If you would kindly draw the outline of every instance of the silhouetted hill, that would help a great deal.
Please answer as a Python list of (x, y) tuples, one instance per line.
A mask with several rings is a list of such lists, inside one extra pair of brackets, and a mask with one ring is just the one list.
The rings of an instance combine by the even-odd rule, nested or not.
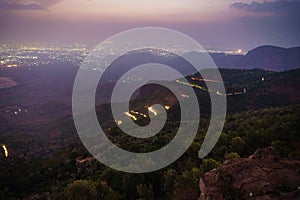
[[(300, 69), (278, 72), (267, 71), (260, 69), (243, 70), (239, 69), (221, 69), (220, 71), (225, 85), (226, 91), (227, 100), (228, 110), (229, 113), (233, 113), (255, 109), (276, 106), (282, 106), (298, 104), (300, 101), (300, 96), (298, 92), (299, 88)], [(178, 108), (178, 102), (174, 96), (175, 95), (170, 95), (166, 89), (162, 87), (156, 86), (154, 87), (149, 85), (141, 88), (141, 92), (137, 102), (143, 102), (143, 104), (160, 103)], [(199, 101), (200, 105), (201, 114), (210, 114), (210, 99), (205, 82), (199, 73), (186, 78), (192, 84)], [(180, 81), (173, 81), (168, 83), (184, 95), (185, 88), (190, 86), (185, 85), (185, 81), (180, 79)], [(221, 94), (217, 94), (217, 91), (211, 91), (211, 95), (223, 95)], [(186, 101), (189, 101), (189, 98), (185, 98)], [(221, 84), (219, 83), (210, 83), (213, 84)]]
[(294, 69), (300, 67), (300, 47), (288, 48), (289, 49), (279, 47), (271, 46), (262, 46), (249, 51), (243, 59), (240, 65), (240, 68), (260, 68), (273, 71), (281, 71), (285, 70)]
[(245, 56), (241, 55), (212, 54), (211, 55), (213, 59), (219, 68), (225, 68), (246, 69), (250, 69), (259, 68), (271, 71), (283, 71), (292, 69), (296, 69), (300, 67), (300, 47), (286, 48), (279, 47), (273, 46), (269, 46), (261, 46), (249, 51)]

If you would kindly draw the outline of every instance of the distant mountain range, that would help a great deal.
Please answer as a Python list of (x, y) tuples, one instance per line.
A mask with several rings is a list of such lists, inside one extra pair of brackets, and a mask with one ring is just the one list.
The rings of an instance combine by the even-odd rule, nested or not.
[[(261, 46), (249, 51), (246, 55), (237, 55), (221, 53), (210, 53), (211, 56), (218, 68), (237, 69), (255, 69), (260, 68), (269, 71), (285, 71), (300, 68), (300, 47), (285, 48), (267, 45)], [(113, 63), (108, 77), (114, 80), (116, 74), (120, 73), (120, 65), (122, 70), (127, 71), (133, 67), (146, 63), (155, 62), (171, 66), (180, 72), (184, 76), (190, 75), (196, 72), (191, 68), (190, 64), (183, 59), (179, 56), (175, 54), (166, 54), (166, 52), (158, 50), (152, 50), (150, 51), (138, 51), (120, 57)], [(186, 58), (193, 60), (200, 60), (203, 58), (205, 61), (205, 55), (200, 52), (192, 51), (182, 55)], [(200, 67), (207, 67), (205, 66), (197, 66)]]
[(250, 69), (259, 68), (270, 71), (283, 71), (287, 70), (300, 68), (300, 47), (285, 48), (273, 46), (269, 46), (261, 46), (249, 51), (246, 55), (228, 55), (221, 53), (212, 53), (211, 55), (213, 59), (219, 68), (245, 69)]
[[(286, 49), (284, 48), (272, 46), (261, 46), (249, 51), (246, 55), (236, 55), (221, 53), (210, 53), (211, 56), (218, 68), (233, 69), (263, 69), (267, 71), (285, 71), (300, 68), (300, 47), (295, 47)], [(106, 70), (101, 81), (106, 82), (115, 81), (120, 79), (122, 75), (137, 66), (149, 63), (157, 63), (170, 66), (178, 71), (183, 76), (188, 76), (197, 73), (196, 69), (185, 59), (199, 61), (203, 61), (203, 66), (197, 66), (198, 68), (203, 69), (210, 66), (206, 66), (206, 55), (201, 52), (192, 51), (186, 53), (182, 56), (157, 49), (143, 49), (121, 56), (113, 61), (111, 65)], [(142, 72), (144, 78), (149, 75), (149, 71), (146, 70)], [(173, 80), (180, 77), (169, 76), (168, 80)], [(154, 74), (154, 76), (159, 76), (159, 74)]]

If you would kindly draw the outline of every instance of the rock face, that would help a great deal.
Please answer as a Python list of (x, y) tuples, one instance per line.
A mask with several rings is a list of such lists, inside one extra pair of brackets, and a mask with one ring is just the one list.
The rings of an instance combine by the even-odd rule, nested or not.
[(300, 199), (300, 161), (290, 160), (280, 157), (278, 152), (272, 147), (268, 147), (263, 149), (258, 149), (253, 155), (248, 158), (240, 158), (227, 161), (217, 169), (214, 169), (204, 174), (204, 175), (200, 180), (200, 187), (201, 195), (199, 200), (245, 199), (267, 200), (292, 199), (290, 200)]

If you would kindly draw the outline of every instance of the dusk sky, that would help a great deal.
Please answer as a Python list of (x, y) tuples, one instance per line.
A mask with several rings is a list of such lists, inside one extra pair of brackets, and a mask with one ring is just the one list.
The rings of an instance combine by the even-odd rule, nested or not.
[(205, 47), (213, 49), (242, 49), (246, 51), (263, 44), (276, 45), (285, 47), (300, 46), (300, 27), (299, 23), (300, 15), (300, 0), (268, 0), (264, 1), (226, 0), (137, 0), (0, 0), (0, 42), (5, 43), (45, 42), (68, 43), (89, 43), (96, 44), (113, 34), (135, 27), (156, 26), (169, 28), (180, 31), (192, 37)]

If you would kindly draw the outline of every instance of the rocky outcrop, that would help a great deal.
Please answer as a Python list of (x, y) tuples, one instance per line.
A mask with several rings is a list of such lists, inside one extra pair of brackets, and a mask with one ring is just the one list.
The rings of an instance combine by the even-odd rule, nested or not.
[(33, 195), (23, 199), (24, 200), (50, 200), (50, 193), (48, 192), (43, 192), (45, 193), (37, 194)]
[(201, 195), (199, 200), (245, 199), (268, 200), (277, 200), (300, 199), (300, 161), (286, 159), (281, 157), (274, 147), (268, 147), (263, 149), (258, 149), (253, 155), (248, 158), (241, 158), (225, 161), (223, 165), (204, 174), (204, 175), (200, 180), (200, 187)]

